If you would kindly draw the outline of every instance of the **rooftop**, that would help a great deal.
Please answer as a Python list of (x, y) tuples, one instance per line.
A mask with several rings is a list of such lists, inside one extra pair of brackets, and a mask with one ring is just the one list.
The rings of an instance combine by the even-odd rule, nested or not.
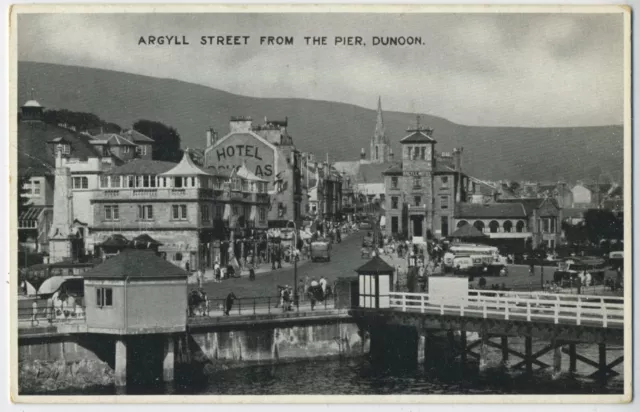
[(414, 132), (406, 136), (400, 140), (400, 144), (413, 143), (434, 143), (437, 141), (431, 137), (426, 131), (414, 131)]
[(114, 168), (109, 171), (108, 174), (115, 175), (158, 175), (167, 172), (176, 166), (176, 163), (163, 161), (142, 159), (135, 159), (122, 165)]
[(141, 133), (133, 129), (122, 130), (121, 135), (134, 142), (139, 142), (143, 143), (144, 142), (152, 143), (155, 141), (154, 140), (144, 134)]
[(456, 218), (475, 218), (479, 219), (498, 218), (526, 218), (528, 214), (527, 214), (523, 205), (519, 203), (496, 203), (482, 204), (460, 203), (456, 205), (455, 214)]
[(42, 107), (38, 101), (34, 100), (30, 100), (26, 102), (22, 107)]
[(189, 275), (186, 271), (159, 257), (151, 250), (129, 249), (125, 249), (117, 255), (107, 260), (103, 263), (84, 273), (83, 277), (87, 279), (100, 278), (116, 279), (135, 278), (146, 278), (150, 279), (159, 278), (187, 278)]
[(372, 274), (370, 273), (384, 274), (393, 273), (395, 270), (395, 268), (386, 263), (383, 259), (376, 255), (370, 260), (366, 263), (357, 269), (356, 268), (356, 272), (364, 274)]
[(215, 172), (204, 169), (196, 165), (191, 158), (190, 154), (186, 150), (180, 162), (168, 171), (162, 173), (163, 176), (192, 176), (203, 175), (210, 176), (215, 174)]

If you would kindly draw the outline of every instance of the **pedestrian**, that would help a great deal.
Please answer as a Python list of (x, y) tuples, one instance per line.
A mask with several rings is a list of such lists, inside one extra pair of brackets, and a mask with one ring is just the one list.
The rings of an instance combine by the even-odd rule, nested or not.
[(531, 263), (529, 269), (529, 275), (532, 276), (534, 275), (534, 265), (535, 264)]
[(188, 272), (190, 272), (190, 264), (188, 260), (185, 264), (185, 270)]
[(320, 279), (319, 283), (321, 287), (322, 291), (323, 297), (326, 296), (327, 284), (327, 280), (326, 280), (323, 275)]
[(215, 278), (217, 283), (220, 283), (221, 281), (221, 277), (222, 273), (221, 272), (221, 268), (219, 264), (217, 262), (214, 269), (215, 273)]
[(253, 267), (252, 266), (249, 270), (249, 277), (250, 281), (254, 281), (255, 279), (255, 271)]
[(227, 296), (225, 302), (225, 313), (224, 311), (225, 316), (229, 316), (231, 310), (233, 306), (234, 300), (237, 299), (237, 298), (233, 292), (230, 292)]
[(33, 303), (32, 304), (32, 308), (31, 325), (34, 326), (39, 324), (39, 320), (38, 322), (37, 317), (38, 307), (37, 300), (34, 299)]

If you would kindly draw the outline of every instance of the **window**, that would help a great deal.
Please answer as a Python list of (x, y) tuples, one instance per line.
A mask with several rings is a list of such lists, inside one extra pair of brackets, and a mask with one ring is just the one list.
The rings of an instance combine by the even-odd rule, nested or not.
[(100, 176), (100, 187), (103, 188), (108, 188), (109, 186), (109, 176)]
[(421, 188), (421, 177), (414, 177), (413, 180), (413, 188)]
[(64, 144), (58, 144), (57, 147), (57, 151), (62, 153), (63, 154), (67, 155), (70, 154), (70, 145)]
[(441, 236), (444, 237), (448, 237), (449, 231), (449, 217), (447, 216), (441, 216)]
[(150, 176), (146, 175), (142, 177), (143, 181), (143, 187), (147, 188), (150, 187)]
[(489, 223), (489, 228), (491, 233), (498, 233), (500, 225), (499, 224), (497, 221), (494, 220)]
[(172, 260), (177, 261), (182, 261), (183, 255), (182, 257), (182, 253), (178, 252), (174, 254), (174, 259)]
[(105, 220), (110, 221), (118, 221), (119, 219), (119, 206), (117, 205), (106, 205), (105, 204), (104, 209)]
[(267, 215), (266, 208), (261, 207), (260, 209), (259, 207), (259, 218), (260, 222), (262, 222), (266, 221), (267, 217)]
[(138, 145), (140, 146), (136, 146), (136, 153), (140, 155), (146, 155), (147, 151), (147, 146), (145, 145)]
[(391, 180), (391, 185), (392, 189), (398, 189), (398, 185), (399, 181), (398, 177), (392, 177)]
[(191, 177), (190, 180), (191, 181), (191, 185), (189, 186), (193, 187), (196, 187), (196, 184), (195, 177)]
[(420, 158), (421, 160), (425, 160), (426, 147), (422, 146), (424, 147), (421, 147), (421, 153)]
[(135, 176), (128, 176), (127, 179), (127, 187), (132, 188), (136, 187), (135, 186)]
[(81, 177), (73, 177), (73, 189), (88, 189), (88, 178), (84, 176), (79, 176)]
[(441, 179), (441, 187), (443, 188), (447, 188), (449, 185), (449, 180), (448, 176), (442, 176)]
[(414, 205), (417, 206), (421, 206), (422, 202), (421, 196), (414, 196)]
[(172, 219), (175, 220), (186, 220), (187, 218), (187, 206), (185, 205), (173, 205), (172, 208)]
[(96, 306), (101, 307), (113, 307), (113, 292), (112, 288), (96, 288)]
[(35, 195), (39, 195), (40, 193), (40, 181), (32, 181), (32, 193)]
[(505, 233), (509, 233), (512, 232), (513, 228), (513, 225), (511, 221), (508, 220), (503, 223), (503, 229)]
[(516, 232), (521, 233), (524, 231), (524, 227), (525, 225), (523, 221), (518, 221), (516, 225)]
[(177, 188), (182, 188), (183, 186), (183, 182), (182, 177), (175, 177), (174, 180), (174, 187)]
[(223, 214), (223, 206), (221, 205), (216, 205), (215, 208), (215, 218), (219, 219), (222, 218)]
[(153, 206), (151, 205), (139, 205), (138, 208), (138, 220), (153, 220)]
[(413, 147), (409, 146), (407, 148), (407, 153), (406, 157), (409, 159), (411, 159), (412, 155), (412, 148)]
[(201, 209), (202, 221), (205, 222), (209, 222), (211, 219), (209, 206), (207, 205), (201, 205)]
[(398, 217), (396, 216), (392, 216), (391, 221), (391, 231), (393, 234), (397, 234), (398, 232)]
[(123, 146), (122, 149), (123, 149), (123, 153), (128, 154), (130, 150), (129, 146)]
[(419, 158), (420, 154), (420, 147), (416, 146), (413, 151), (414, 154), (413, 159), (416, 160)]
[(398, 209), (399, 198), (397, 197), (391, 197), (391, 209)]
[(156, 187), (157, 179), (155, 176), (150, 176), (150, 186), (151, 188), (155, 188)]
[(448, 209), (449, 207), (449, 197), (447, 196), (440, 196), (440, 208), (443, 209)]

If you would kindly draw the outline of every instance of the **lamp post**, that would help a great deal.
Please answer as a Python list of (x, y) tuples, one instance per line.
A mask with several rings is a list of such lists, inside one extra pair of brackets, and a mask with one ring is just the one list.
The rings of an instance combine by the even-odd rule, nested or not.
[(297, 227), (295, 222), (290, 219), (287, 223), (287, 228), (289, 227), (289, 223), (293, 224), (294, 228), (294, 243), (292, 252), (294, 264), (294, 303), (299, 311), (299, 299), (298, 295), (297, 276), (297, 255), (294, 253), (297, 249), (297, 238), (298, 236), (297, 231)]

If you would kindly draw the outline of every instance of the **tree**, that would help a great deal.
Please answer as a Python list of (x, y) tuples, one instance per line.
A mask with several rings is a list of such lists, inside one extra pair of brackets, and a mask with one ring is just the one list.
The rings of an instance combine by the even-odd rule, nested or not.
[(512, 181), (510, 182), (508, 187), (511, 192), (515, 195), (519, 195), (518, 194), (520, 190), (520, 185), (519, 183), (515, 181)]
[(586, 237), (591, 244), (599, 244), (601, 240), (610, 239), (623, 240), (623, 221), (615, 215), (612, 211), (604, 209), (588, 209), (584, 215), (584, 229)]
[(133, 129), (149, 137), (154, 140), (152, 155), (154, 160), (177, 162), (181, 160), (183, 153), (181, 149), (181, 139), (179, 134), (176, 129), (159, 122), (141, 119), (137, 121), (133, 124)]

